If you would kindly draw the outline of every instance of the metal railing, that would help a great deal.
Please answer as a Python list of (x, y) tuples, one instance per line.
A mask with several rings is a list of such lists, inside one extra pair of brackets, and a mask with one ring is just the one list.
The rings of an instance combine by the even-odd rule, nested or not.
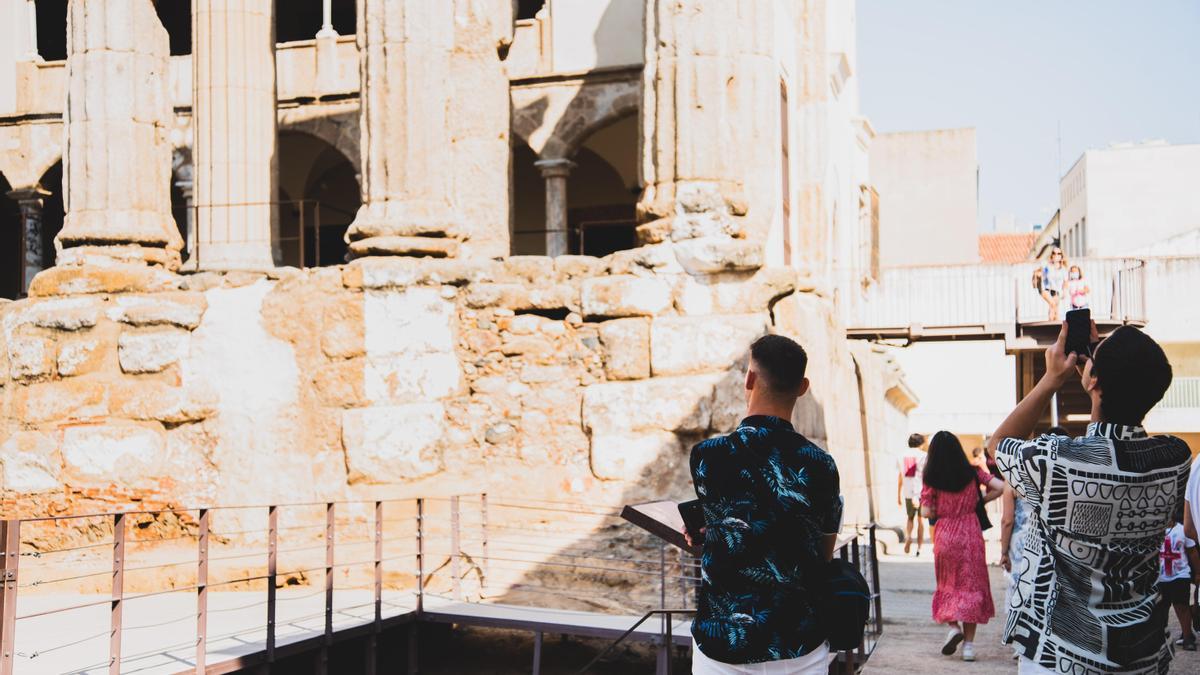
[[(322, 266), (322, 232), (347, 227), (353, 220), (356, 214), (327, 203), (311, 199), (219, 204), (197, 204), (187, 207), (189, 221), (186, 248), (186, 259), (194, 264), (202, 263), (205, 254), (203, 241), (227, 243), (261, 243), (272, 250), (279, 249), (282, 264), (302, 268)], [(268, 239), (252, 239), (236, 232), (244, 222), (256, 220), (262, 222), (278, 222), (278, 231), (272, 231)], [(344, 243), (339, 243), (338, 252), (346, 250)], [(329, 264), (339, 264), (345, 261), (339, 258)], [(287, 222), (284, 221), (285, 209), (289, 209)], [(197, 236), (200, 231), (205, 231), (206, 237)], [(235, 214), (227, 213), (235, 210), (240, 213)]]
[[(248, 507), (170, 508), (0, 521), (0, 675), (23, 672), (34, 665), (60, 672), (120, 671), (165, 655), (177, 663), (195, 663), (187, 672), (205, 672), (230, 640), (246, 641), (252, 632), (262, 650), (222, 662), (221, 671), (270, 663), (298, 651), (316, 650), (318, 664), (326, 663), (330, 647), (338, 640), (367, 634), (367, 673), (375, 673), (375, 643), (379, 632), (401, 620), (421, 620), (433, 604), (490, 600), (555, 607), (604, 602), (615, 612), (637, 605), (661, 610), (670, 603), (688, 606), (698, 578), (691, 556), (669, 556), (659, 541), (619, 519), (617, 511), (578, 504), (478, 496), (301, 503)], [(194, 594), (194, 605), (173, 617), (155, 610), (148, 621), (131, 626), (130, 604), (181, 595)], [(154, 650), (132, 653), (122, 636), (147, 629), (168, 631)], [(73, 591), (66, 606), (29, 606), (55, 586)], [(106, 638), (106, 660), (60, 665), (84, 644), (95, 657)], [(39, 621), (72, 626), (70, 630), (34, 631), (22, 638), (23, 626)], [(211, 632), (213, 615), (222, 615), (221, 632)], [(71, 617), (79, 611), (95, 612), (85, 622)], [(608, 552), (614, 540), (622, 544), (623, 555)], [(319, 607), (289, 605), (310, 597)], [(519, 617), (511, 626), (542, 625)], [(284, 627), (307, 627), (297, 640), (298, 631), (278, 632)], [(176, 554), (168, 563), (152, 552)], [(412, 641), (409, 656), (415, 660), (417, 643)], [(583, 576), (594, 582), (592, 587), (580, 586)], [(145, 575), (167, 576), (146, 582)]]
[[(1039, 263), (1030, 262), (1014, 265), (963, 265), (929, 266), (883, 269), (878, 283), (865, 290), (847, 284), (839, 297), (845, 325), (852, 330), (913, 326), (940, 327), (1034, 324), (1048, 319), (1048, 306), (1032, 282), (1032, 276)], [(1083, 269), (1090, 288), (1090, 307), (1094, 318), (1119, 322), (1144, 322), (1146, 317), (1145, 284), (1145, 261), (1138, 259), (1098, 259), (1072, 260)], [(1064, 311), (1070, 305), (1064, 301)]]

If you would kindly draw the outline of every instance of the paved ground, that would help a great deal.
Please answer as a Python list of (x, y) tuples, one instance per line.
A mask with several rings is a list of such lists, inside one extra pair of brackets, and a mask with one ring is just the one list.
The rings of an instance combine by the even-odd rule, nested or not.
[[(994, 566), (990, 567), (993, 597), (1000, 612), (989, 624), (980, 626), (976, 638), (976, 663), (961, 662), (961, 650), (953, 657), (942, 656), (939, 649), (946, 634), (946, 627), (932, 623), (931, 615), (931, 599), (935, 584), (931, 552), (928, 545), (920, 558), (900, 555), (883, 555), (880, 559), (880, 574), (883, 593), (884, 636), (865, 669), (867, 675), (882, 675), (894, 673), (919, 673), (923, 675), (936, 675), (942, 673), (1011, 674), (1016, 672), (1016, 662), (1012, 660), (1010, 648), (999, 643), (1004, 624), (1003, 609), (1005, 583), (1002, 570)], [(1200, 653), (1177, 651), (1170, 673), (1200, 673)], [(995, 560), (997, 547), (989, 541), (989, 560)], [(1173, 637), (1178, 635), (1177, 623), (1172, 615), (1171, 625)]]

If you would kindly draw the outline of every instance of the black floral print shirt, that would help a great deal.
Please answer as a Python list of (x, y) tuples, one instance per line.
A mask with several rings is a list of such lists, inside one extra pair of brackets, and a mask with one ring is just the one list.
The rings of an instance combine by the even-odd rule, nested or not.
[(810, 603), (808, 571), (820, 561), (822, 536), (839, 531), (843, 509), (837, 468), (832, 456), (795, 431), (791, 423), (776, 417), (750, 416), (732, 434), (703, 441), (692, 448), (690, 466), (696, 492), (703, 505), (706, 524), (701, 565), (701, 582), (697, 614), (691, 630), (699, 650), (714, 660), (736, 665), (798, 658), (818, 648), (826, 639)]

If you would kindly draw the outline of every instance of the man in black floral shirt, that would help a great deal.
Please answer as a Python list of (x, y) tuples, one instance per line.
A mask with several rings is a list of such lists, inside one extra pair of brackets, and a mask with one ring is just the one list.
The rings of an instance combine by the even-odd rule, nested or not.
[(810, 572), (831, 557), (842, 514), (838, 470), (831, 456), (795, 431), (789, 420), (797, 399), (808, 391), (809, 383), (805, 376), (807, 357), (800, 345), (785, 337), (770, 334), (754, 342), (746, 382), (749, 414), (732, 434), (704, 441), (691, 450), (691, 471), (697, 495), (703, 504), (706, 526), (703, 532), (702, 578), (697, 615), (691, 627), (696, 646), (693, 657), (693, 674), (748, 672), (737, 665), (760, 664), (753, 673), (827, 673), (828, 649), (825, 636), (811, 604), (810, 584), (817, 583)]

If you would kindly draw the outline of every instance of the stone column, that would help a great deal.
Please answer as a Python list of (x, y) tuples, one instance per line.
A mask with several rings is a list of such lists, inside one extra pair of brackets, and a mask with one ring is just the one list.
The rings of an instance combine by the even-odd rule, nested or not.
[(568, 254), (568, 205), (567, 182), (571, 171), (576, 165), (569, 160), (563, 159), (547, 159), (534, 162), (545, 180), (546, 206), (546, 222), (545, 229), (546, 255), (552, 257)]
[(181, 242), (170, 213), (169, 179), (172, 153), (167, 133), (173, 116), (168, 93), (169, 60), (168, 35), (156, 14), (152, 0), (108, 0), (101, 2), (71, 1), (68, 6), (67, 102), (64, 116), (65, 148), (63, 160), (66, 219), (57, 239), (59, 265), (70, 265), (117, 260), (146, 262), (177, 267)]
[(35, 275), (45, 268), (42, 244), (42, 210), (45, 198), (52, 193), (38, 186), (10, 191), (7, 195), (18, 203), (21, 212), (22, 258), (22, 273), (23, 283), (22, 290), (27, 290)]
[(192, 256), (201, 270), (261, 269), (273, 267), (272, 230), (277, 136), (273, 0), (193, 0), (193, 147), (195, 200), (197, 204), (196, 247)]
[(456, 256), (458, 249), (456, 217), (451, 206), (448, 161), (451, 151), (447, 130), (447, 106), (452, 85), (449, 68), (454, 34), (454, 2), (419, 0), (360, 0), (358, 23), (360, 59), (360, 125), (362, 205), (346, 235), (351, 257), (381, 255)]
[(332, 23), (332, 0), (323, 0), (322, 7), (322, 26), (315, 36), (316, 63), (317, 67), (316, 83), (319, 96), (325, 96), (334, 93), (338, 70), (338, 59), (337, 44), (339, 36)]
[(689, 242), (685, 248), (712, 251), (720, 247), (742, 259), (741, 264), (731, 259), (699, 263), (705, 272), (754, 265), (754, 246), (761, 248), (771, 218), (776, 214), (778, 162), (779, 63), (774, 55), (773, 2), (743, 3), (724, 0), (647, 0), (645, 18), (646, 62), (643, 75), (641, 178), (645, 187), (638, 205), (639, 236), (643, 242)]
[(25, 59), (29, 61), (39, 62), (43, 60), (38, 52), (36, 5), (35, 0), (25, 0), (27, 20), (26, 53)]

